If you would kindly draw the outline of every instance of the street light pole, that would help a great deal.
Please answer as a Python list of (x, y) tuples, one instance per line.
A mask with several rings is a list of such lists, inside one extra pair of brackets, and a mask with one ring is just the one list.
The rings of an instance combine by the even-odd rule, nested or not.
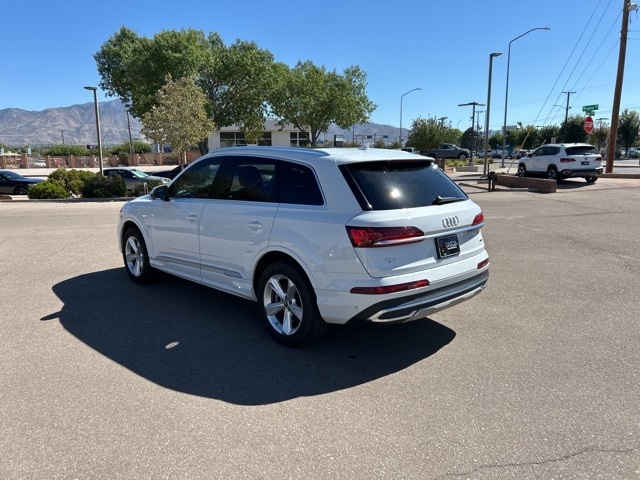
[(475, 134), (475, 107), (478, 106), (485, 106), (485, 104), (481, 104), (477, 102), (470, 102), (468, 103), (462, 104), (458, 104), (458, 106), (472, 106), (472, 123), (471, 134), (472, 142), (471, 140), (470, 159), (470, 165), (473, 165), (473, 147), (474, 143), (473, 141), (473, 137)]
[(492, 68), (493, 58), (500, 56), (503, 53), (499, 52), (494, 52), (490, 54), (488, 84), (488, 88), (486, 109), (485, 122), (485, 135), (483, 147), (484, 151), (484, 160), (483, 175), (488, 175), (488, 155), (489, 125), (490, 110), (491, 96), (492, 74)]
[(103, 175), (103, 159), (102, 146), (100, 125), (99, 114), (98, 102), (97, 97), (97, 87), (85, 86), (84, 89), (93, 91), (95, 112), (96, 124), (98, 144), (99, 154), (99, 173)]
[(504, 111), (503, 134), (502, 164), (501, 165), (503, 169), (505, 165), (506, 138), (507, 120), (508, 98), (509, 77), (510, 61), (510, 54), (511, 44), (515, 41), (524, 36), (536, 30), (550, 30), (550, 27), (537, 27), (531, 29), (524, 33), (513, 39), (509, 43), (508, 50), (507, 69), (506, 78), (505, 101)]
[(400, 132), (399, 136), (400, 146), (401, 149), (403, 145), (402, 140), (402, 119), (403, 101), (403, 97), (412, 92), (418, 90), (422, 90), (422, 88), (418, 87), (415, 88), (401, 95), (400, 114)]

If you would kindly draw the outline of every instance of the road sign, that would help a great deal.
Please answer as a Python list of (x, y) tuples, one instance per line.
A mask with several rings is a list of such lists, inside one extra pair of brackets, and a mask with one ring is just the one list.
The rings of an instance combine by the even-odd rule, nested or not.
[(594, 112), (599, 109), (599, 105), (597, 104), (593, 105), (591, 105), (583, 106), (582, 109), (583, 112)]
[(591, 133), (592, 132), (594, 128), (594, 124), (593, 119), (591, 116), (587, 116), (585, 119), (584, 124), (584, 128), (587, 133)]

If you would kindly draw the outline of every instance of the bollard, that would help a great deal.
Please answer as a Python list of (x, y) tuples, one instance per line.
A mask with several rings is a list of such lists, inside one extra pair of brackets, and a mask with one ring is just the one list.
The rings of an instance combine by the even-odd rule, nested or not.
[(497, 176), (495, 172), (489, 172), (488, 177), (488, 191), (490, 192), (495, 191)]

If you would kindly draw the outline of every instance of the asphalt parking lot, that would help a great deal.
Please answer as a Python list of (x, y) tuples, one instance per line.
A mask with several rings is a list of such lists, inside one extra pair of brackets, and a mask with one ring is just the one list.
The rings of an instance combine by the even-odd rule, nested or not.
[(256, 305), (182, 280), (167, 278), (147, 287), (131, 284), (122, 267), (114, 233), (121, 202), (0, 202), (3, 287), (0, 291), (0, 418), (0, 479), (126, 478), (217, 479), (625, 479), (640, 478), (640, 296), (638, 292), (640, 268), (640, 184), (601, 178), (594, 186), (575, 180), (552, 194), (503, 190), (489, 193), (473, 184), (463, 186), (486, 213), (484, 235), (491, 258), (490, 288), (472, 300), (418, 322), (383, 328), (360, 326), (333, 328), (322, 342), (297, 351), (274, 343), (258, 320)]

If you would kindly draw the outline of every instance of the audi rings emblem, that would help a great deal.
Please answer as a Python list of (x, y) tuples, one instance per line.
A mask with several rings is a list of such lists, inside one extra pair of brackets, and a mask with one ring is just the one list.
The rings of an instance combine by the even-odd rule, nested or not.
[(445, 228), (449, 228), (457, 226), (459, 224), (459, 220), (457, 216), (454, 216), (450, 217), (445, 217), (442, 219), (442, 223)]

